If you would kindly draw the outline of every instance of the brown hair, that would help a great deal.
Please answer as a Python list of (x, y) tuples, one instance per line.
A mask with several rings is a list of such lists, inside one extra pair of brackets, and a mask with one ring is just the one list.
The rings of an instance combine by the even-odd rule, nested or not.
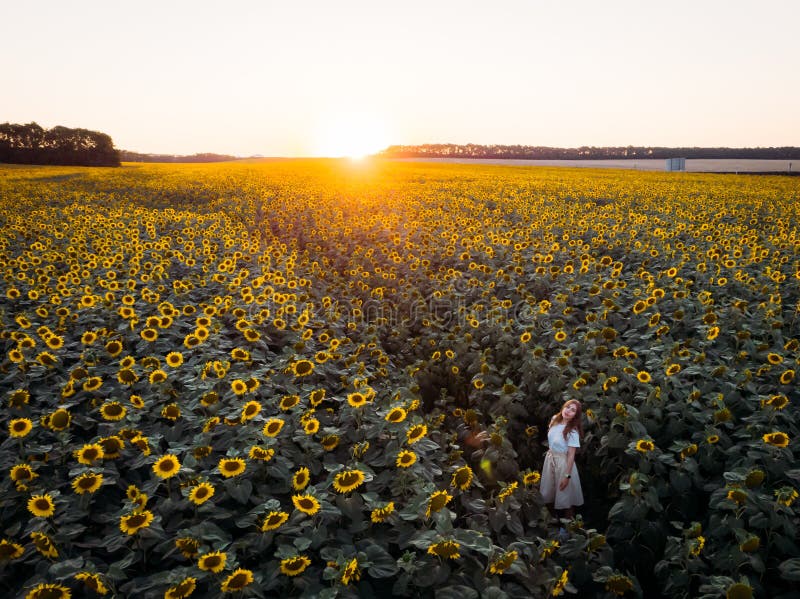
[(566, 424), (563, 433), (565, 441), (572, 430), (576, 430), (580, 440), (583, 436), (582, 417), (582, 405), (577, 399), (568, 399), (562, 406), (558, 413), (552, 417), (549, 427), (563, 423), (563, 418), (561, 414), (564, 408), (571, 404), (575, 404), (576, 408), (576, 413), (570, 422)]

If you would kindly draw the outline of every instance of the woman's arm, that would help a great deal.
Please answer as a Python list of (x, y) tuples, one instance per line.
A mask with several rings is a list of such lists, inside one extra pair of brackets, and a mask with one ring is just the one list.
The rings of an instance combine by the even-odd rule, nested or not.
[(573, 469), (575, 455), (576, 451), (576, 447), (568, 447), (566, 465), (564, 475), (561, 480), (559, 486), (559, 490), (563, 490), (569, 485), (569, 480), (568, 476), (570, 476)]

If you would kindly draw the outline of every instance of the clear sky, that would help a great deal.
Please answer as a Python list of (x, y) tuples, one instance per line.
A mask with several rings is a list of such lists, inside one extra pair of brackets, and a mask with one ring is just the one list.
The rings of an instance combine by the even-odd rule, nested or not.
[(89, 128), (110, 134), (117, 148), (154, 153), (214, 152), (241, 155), (289, 156), (332, 155), (372, 151), (389, 144), (454, 143), (519, 144), (571, 147), (584, 145), (747, 146), (800, 146), (800, 2), (796, 0), (588, 0), (407, 0), (157, 1), (119, 2), (115, 0), (3, 0), (0, 9), (0, 121)]

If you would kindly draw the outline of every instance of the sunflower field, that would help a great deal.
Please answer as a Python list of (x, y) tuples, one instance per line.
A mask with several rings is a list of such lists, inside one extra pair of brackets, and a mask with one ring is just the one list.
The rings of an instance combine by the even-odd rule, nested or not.
[[(375, 597), (491, 598), (571, 595), (586, 597), (795, 597), (800, 577), (797, 371), (800, 361), (800, 178), (410, 163), (299, 160), (205, 165), (125, 165), (120, 169), (0, 166), (0, 592), (5, 597)], [(585, 433), (577, 460), (587, 502), (562, 533), (537, 491), (549, 419), (569, 397), (583, 404)], [(464, 428), (489, 432), (489, 440), (477, 448), (462, 441)]]

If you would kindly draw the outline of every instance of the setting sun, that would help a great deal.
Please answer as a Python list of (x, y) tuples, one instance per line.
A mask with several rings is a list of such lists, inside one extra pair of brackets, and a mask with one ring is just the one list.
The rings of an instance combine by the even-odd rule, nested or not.
[(319, 127), (314, 154), (318, 156), (331, 157), (347, 157), (355, 159), (360, 159), (386, 148), (390, 144), (388, 135), (384, 123), (374, 115), (352, 113), (339, 115), (330, 119)]

